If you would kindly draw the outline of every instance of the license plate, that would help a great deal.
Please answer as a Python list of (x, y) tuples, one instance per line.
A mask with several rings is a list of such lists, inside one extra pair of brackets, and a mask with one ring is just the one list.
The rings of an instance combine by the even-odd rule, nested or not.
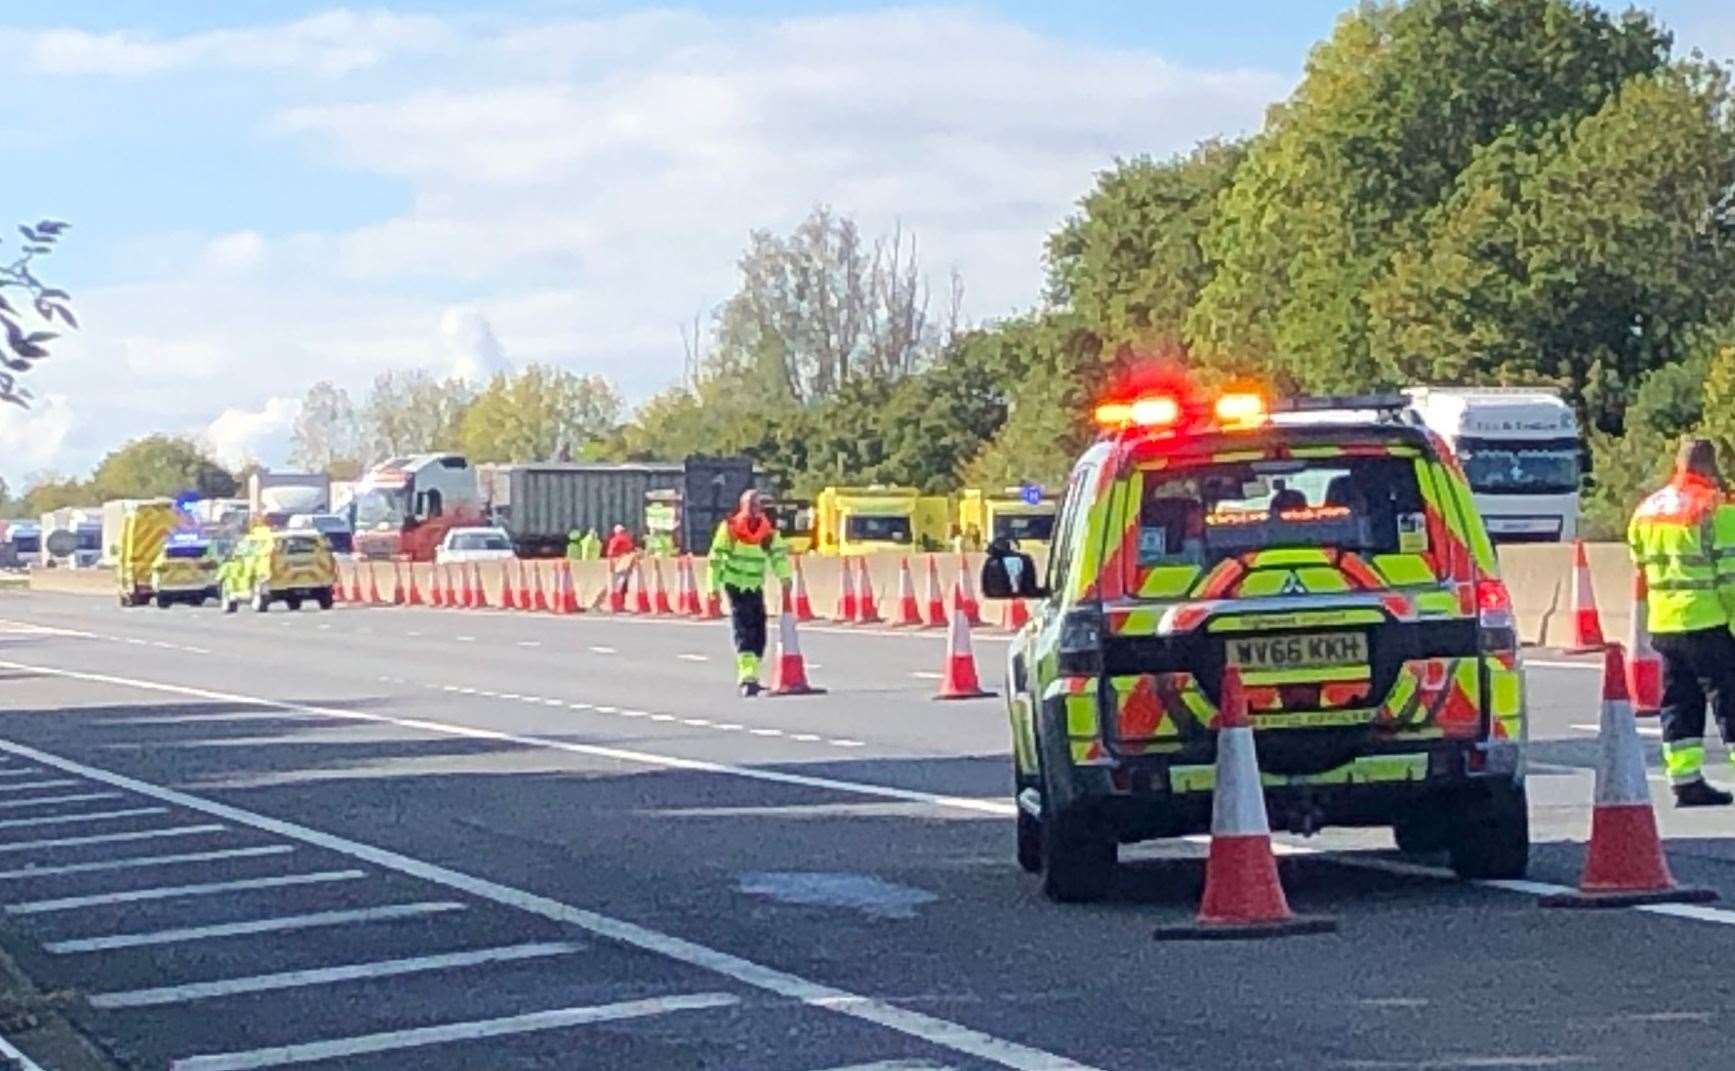
[(1228, 640), (1226, 645), (1227, 663), (1242, 669), (1269, 670), (1364, 664), (1368, 661), (1366, 635), (1355, 632), (1340, 632), (1267, 636)]

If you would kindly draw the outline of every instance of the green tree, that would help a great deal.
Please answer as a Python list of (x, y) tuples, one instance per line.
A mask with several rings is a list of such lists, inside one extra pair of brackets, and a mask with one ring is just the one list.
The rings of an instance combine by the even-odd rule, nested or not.
[(18, 513), (22, 516), (33, 519), (54, 510), (70, 507), (87, 507), (99, 504), (100, 500), (86, 482), (50, 473), (41, 473), (31, 476), (27, 482)]
[(411, 454), (458, 449), (458, 422), (463, 410), (474, 397), (476, 391), (460, 379), (438, 380), (424, 370), (399, 371), (395, 370), (376, 375), (361, 417), (362, 431), (369, 455), (376, 460)]
[(581, 376), (560, 368), (534, 364), (515, 374), (500, 374), (465, 408), (458, 422), (458, 441), (471, 462), (570, 460), (614, 429), (623, 406), (619, 394), (600, 376)]
[(1110, 353), (1126, 343), (1138, 348), (1169, 347), (1181, 341), (1186, 316), (1210, 276), (1210, 267), (1199, 244), (1222, 190), (1228, 186), (1245, 153), (1243, 144), (1210, 140), (1189, 153), (1159, 163), (1146, 156), (1120, 161), (1097, 177), (1095, 187), (1080, 201), (1079, 210), (1047, 239), (1049, 301), (1073, 309), (1083, 323), (1100, 335)]
[(320, 381), (309, 388), (304, 397), (292, 431), (292, 462), (308, 470), (329, 472), (335, 467), (358, 468), (365, 455), (360, 417), (347, 391), (328, 381)]
[(1714, 333), (1703, 332), (1692, 353), (1682, 362), (1655, 369), (1637, 386), (1623, 432), (1615, 435), (1593, 429), (1589, 435), (1593, 476), (1584, 504), (1584, 534), (1593, 539), (1623, 539), (1628, 518), (1641, 500), (1667, 477), (1681, 436), (1699, 429), (1714, 436), (1734, 430), (1714, 426), (1700, 429), (1702, 416), (1708, 414), (1707, 400), (1722, 397), (1724, 390), (1735, 386), (1735, 350), (1721, 347), (1730, 356), (1721, 359), (1715, 388), (1706, 383), (1717, 345)]
[(1353, 389), (1379, 380), (1382, 372), (1369, 341), (1366, 288), (1382, 275), (1393, 254), (1419, 240), (1422, 221), (1442, 200), (1481, 148), (1508, 132), (1524, 143), (1556, 125), (1593, 113), (1628, 80), (1661, 69), (1670, 39), (1643, 14), (1611, 16), (1596, 7), (1560, 0), (1416, 0), (1406, 4), (1366, 4), (1341, 20), (1333, 37), (1312, 53), (1303, 81), (1289, 101), (1274, 110), (1224, 195), (1202, 242), (1216, 269), (1188, 320), (1188, 337), (1202, 356), (1222, 366), (1265, 368), (1287, 386), (1318, 390)]
[(91, 491), (99, 501), (120, 498), (172, 497), (192, 491), (202, 497), (231, 497), (237, 492), (235, 476), (218, 464), (190, 439), (158, 434), (133, 440), (106, 455), (97, 467), (90, 481)]

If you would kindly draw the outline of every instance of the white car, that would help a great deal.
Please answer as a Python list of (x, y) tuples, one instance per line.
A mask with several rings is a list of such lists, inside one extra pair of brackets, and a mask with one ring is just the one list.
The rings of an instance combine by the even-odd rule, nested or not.
[(511, 540), (505, 529), (495, 527), (461, 527), (451, 529), (436, 549), (435, 560), (438, 564), (491, 561), (511, 559), (516, 555)]

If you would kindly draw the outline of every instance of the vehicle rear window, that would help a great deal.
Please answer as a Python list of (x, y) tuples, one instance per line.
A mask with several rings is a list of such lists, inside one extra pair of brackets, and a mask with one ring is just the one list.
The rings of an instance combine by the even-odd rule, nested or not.
[(879, 541), (901, 543), (909, 543), (911, 539), (911, 522), (908, 516), (891, 516), (854, 515), (847, 518), (845, 526), (847, 538), (856, 541)]
[(458, 551), (502, 551), (511, 549), (511, 544), (506, 537), (497, 533), (457, 533), (452, 536), (451, 549)]
[(1054, 522), (1054, 514), (1027, 515), (1011, 514), (1003, 514), (995, 518), (993, 538), (998, 539), (1004, 538), (1015, 542), (1029, 540), (1045, 541), (1051, 540)]
[(314, 553), (318, 548), (321, 542), (317, 536), (291, 536), (279, 540), (279, 548), (284, 553), (293, 555)]
[(1424, 511), (1413, 459), (1393, 457), (1333, 458), (1323, 459), (1271, 459), (1212, 464), (1146, 472), (1140, 514), (1139, 561), (1142, 566), (1188, 564), (1208, 567), (1225, 558), (1251, 551), (1287, 548), (1326, 548), (1371, 553), (1424, 552), (1428, 549)]
[(164, 553), (165, 557), (171, 559), (198, 559), (206, 556), (209, 547), (203, 544), (189, 544), (175, 545), (171, 544), (165, 548)]

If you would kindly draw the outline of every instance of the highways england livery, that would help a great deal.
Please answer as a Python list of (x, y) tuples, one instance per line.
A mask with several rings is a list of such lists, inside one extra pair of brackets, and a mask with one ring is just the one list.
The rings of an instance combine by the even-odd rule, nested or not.
[[(1257, 396), (1232, 394), (1215, 399), (1157, 394), (1099, 408), (1104, 434), (1075, 464), (1063, 500), (1044, 584), (1025, 583), (1023, 593), (1044, 597), (1032, 622), (1011, 644), (1008, 673), (1021, 862), (1056, 900), (1092, 899), (1105, 893), (1120, 843), (1205, 832), (1210, 823), (1220, 683), (1229, 666), (1243, 674), (1273, 822), (1304, 833), (1328, 824), (1393, 827), (1406, 850), (1446, 849), (1461, 876), (1512, 878), (1527, 869), (1528, 829), (1522, 755), (1525, 727), (1524, 687), (1510, 602), (1465, 476), (1442, 438), (1419, 422), (1403, 397), (1297, 402), (1271, 413)], [(1032, 579), (1035, 564), (1004, 544), (992, 551), (982, 582), (990, 596), (1010, 593), (1008, 561)]]

